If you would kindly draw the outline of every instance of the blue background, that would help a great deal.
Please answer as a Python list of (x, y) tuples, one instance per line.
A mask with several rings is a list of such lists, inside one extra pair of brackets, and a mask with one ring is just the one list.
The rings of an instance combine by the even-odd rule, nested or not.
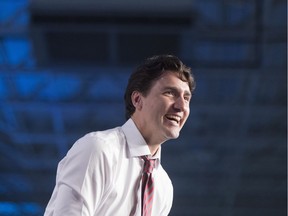
[(188, 216), (256, 216), (285, 216), (287, 208), (287, 56), (287, 3), (283, 0), (246, 0), (156, 1), (134, 2), (125, 0), (101, 2), (95, 1), (54, 1), (0, 0), (0, 186), (0, 215), (27, 216), (42, 215), (53, 190), (57, 164), (75, 141), (86, 133), (122, 125), (125, 121), (123, 96), (129, 75), (135, 66), (145, 58), (152, 55), (166, 53), (177, 55), (192, 68), (198, 84), (191, 103), (191, 113), (179, 139), (163, 144), (162, 162), (174, 184), (175, 194), (171, 215)]

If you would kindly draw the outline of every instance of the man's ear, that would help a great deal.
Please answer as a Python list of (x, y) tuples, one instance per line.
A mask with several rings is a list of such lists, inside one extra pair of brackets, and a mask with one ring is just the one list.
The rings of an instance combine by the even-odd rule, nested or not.
[(140, 92), (136, 91), (134, 91), (131, 95), (131, 100), (136, 110), (138, 109), (138, 110), (142, 108), (142, 94)]

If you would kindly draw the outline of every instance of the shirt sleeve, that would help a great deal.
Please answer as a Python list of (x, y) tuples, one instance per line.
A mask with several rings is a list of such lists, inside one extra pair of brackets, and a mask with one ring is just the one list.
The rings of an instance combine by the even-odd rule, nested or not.
[(110, 184), (111, 175), (111, 158), (109, 162), (109, 148), (106, 147), (104, 140), (88, 135), (77, 141), (69, 151), (65, 158), (59, 163), (57, 172), (56, 185), (57, 189), (54, 196), (54, 206), (52, 215), (57, 216), (81, 216), (92, 216), (101, 206), (103, 198)]

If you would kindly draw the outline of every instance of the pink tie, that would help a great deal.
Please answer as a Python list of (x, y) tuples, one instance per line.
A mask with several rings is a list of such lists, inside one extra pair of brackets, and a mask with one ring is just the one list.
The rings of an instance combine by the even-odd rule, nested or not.
[(154, 182), (152, 176), (152, 172), (155, 165), (155, 159), (148, 159), (147, 156), (142, 156), (141, 158), (145, 161), (144, 166), (143, 174), (142, 179), (142, 216), (151, 216), (153, 200), (154, 186)]

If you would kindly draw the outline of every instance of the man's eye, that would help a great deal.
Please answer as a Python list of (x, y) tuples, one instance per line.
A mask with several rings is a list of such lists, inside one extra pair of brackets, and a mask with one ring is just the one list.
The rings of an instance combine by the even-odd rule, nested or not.
[(166, 91), (165, 94), (169, 95), (173, 95), (175, 94), (171, 91)]

